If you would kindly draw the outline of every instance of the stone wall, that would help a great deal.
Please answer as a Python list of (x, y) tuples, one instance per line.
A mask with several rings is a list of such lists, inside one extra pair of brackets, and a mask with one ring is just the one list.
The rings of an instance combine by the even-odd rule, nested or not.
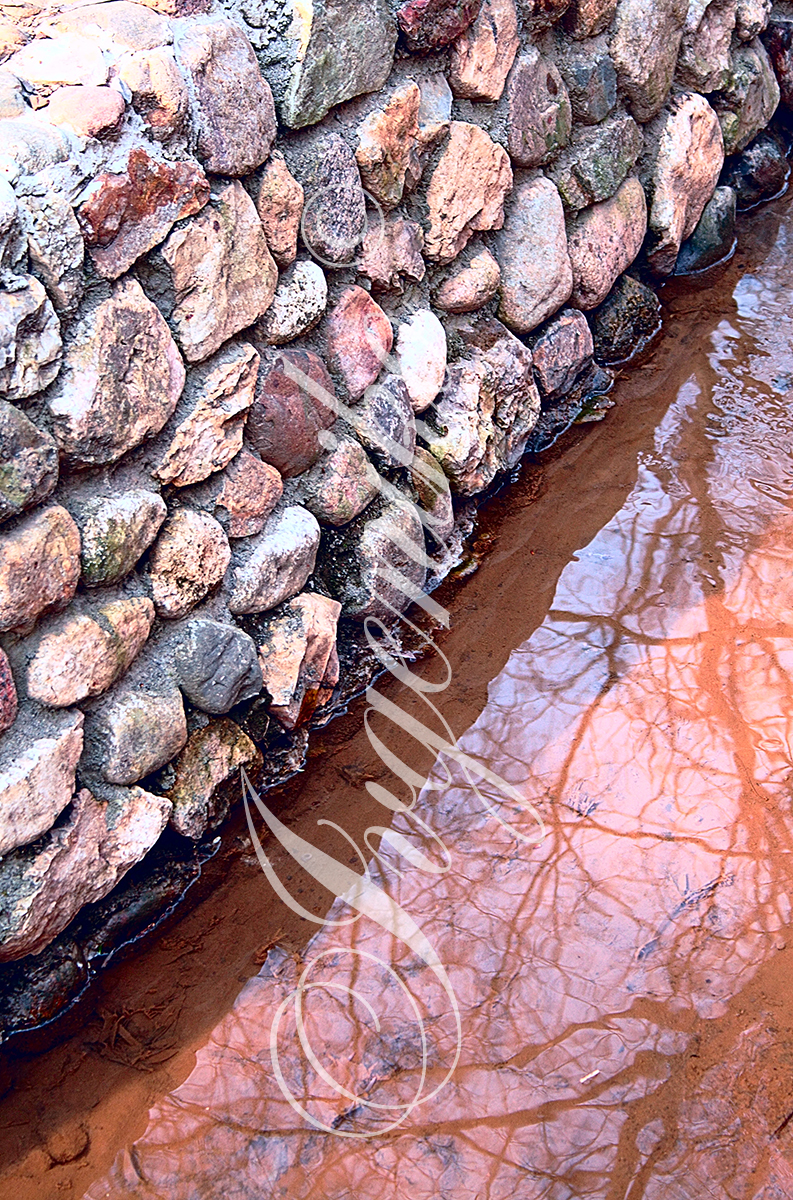
[(760, 0), (500, 0), (227, 0), (161, 0), (39, 7), (31, 0), (0, 26), (0, 731), (0, 962), (40, 955), (86, 905), (97, 905), (170, 829), (199, 844), (223, 821), (242, 766), (264, 782), (299, 762), (308, 725), (353, 688), (362, 619), (388, 616), (444, 573), (460, 544), (453, 499), (481, 493), (609, 388), (608, 365), (625, 359), (659, 324), (652, 279), (703, 268), (732, 250), (735, 209), (774, 193), (786, 180), (784, 137), (763, 131), (780, 102), (793, 99), (793, 18)]

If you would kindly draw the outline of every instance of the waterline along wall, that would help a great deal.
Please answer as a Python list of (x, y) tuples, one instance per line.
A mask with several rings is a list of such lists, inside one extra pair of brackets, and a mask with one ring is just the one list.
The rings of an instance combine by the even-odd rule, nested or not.
[[(0, 955), (0, 1024), (7, 1031), (44, 1021), (73, 997), (114, 949), (157, 917), (187, 884), (239, 791), (240, 766), (264, 784), (300, 764), (310, 726), (359, 685), (362, 620), (403, 608), (452, 565), (461, 542), (456, 500), (477, 495), (582, 412), (598, 412), (611, 372), (659, 327), (653, 280), (706, 268), (732, 252), (736, 211), (778, 192), (787, 178), (785, 106), (793, 104), (793, 11), (754, 0), (407, 0), (391, 6), (384, 0), (165, 0), (43, 5), (21, 2), (0, 25)], [(167, 839), (170, 865), (156, 855)]]

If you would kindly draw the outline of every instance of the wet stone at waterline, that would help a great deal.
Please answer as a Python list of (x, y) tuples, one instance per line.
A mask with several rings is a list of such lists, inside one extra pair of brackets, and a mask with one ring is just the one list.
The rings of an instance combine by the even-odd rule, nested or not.
[(604, 302), (592, 314), (591, 318), (593, 331), (595, 358), (605, 364), (619, 363), (627, 360), (645, 346), (659, 330), (661, 325), (661, 307), (656, 293), (636, 279), (629, 275), (623, 275)]

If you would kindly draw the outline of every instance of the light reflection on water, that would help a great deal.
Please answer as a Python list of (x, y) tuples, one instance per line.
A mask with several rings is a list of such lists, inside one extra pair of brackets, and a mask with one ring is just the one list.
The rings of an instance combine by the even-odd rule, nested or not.
[[(448, 846), (454, 864), (446, 875), (423, 874), (387, 852), (377, 877), (426, 933), (451, 976), (463, 1020), (462, 1057), (451, 1083), (389, 1135), (354, 1141), (311, 1130), (289, 1107), (274, 1081), (269, 1042), (273, 1012), (294, 984), (299, 964), (275, 951), (209, 1040), (188, 1080), (152, 1110), (148, 1131), (87, 1196), (242, 1200), (272, 1196), (402, 1200), (595, 1200), (788, 1200), (793, 1193), (791, 1050), (779, 1044), (773, 1014), (760, 1008), (743, 1024), (728, 1019), (732, 1003), (782, 943), (791, 912), (793, 657), (793, 458), (793, 332), (784, 224), (759, 277), (747, 274), (733, 291), (736, 310), (722, 318), (656, 430), (653, 450), (642, 457), (635, 486), (618, 513), (563, 570), (548, 617), (490, 684), (487, 706), (459, 745), (513, 784), (541, 810), (550, 832), (541, 847), (520, 847), (489, 817), (454, 764), (444, 787), (423, 790), (416, 809)], [(305, 957), (339, 946), (316, 967), (318, 986), (306, 1000), (306, 1032), (327, 1070), (371, 1103), (407, 1103), (418, 1087), (422, 1045), (410, 1006), (380, 968), (348, 953), (351, 948), (400, 968), (422, 1012), (429, 1049), (429, 1091), (454, 1053), (454, 1030), (443, 995), (405, 947), (365, 919), (348, 929), (320, 932)], [(287, 1018), (278, 1045), (285, 1078), (316, 1116), (346, 1132), (375, 1132), (387, 1123), (382, 1111), (350, 1108), (308, 1064)], [(697, 1069), (697, 1041), (710, 1027), (721, 1051)], [(412, 837), (410, 824), (398, 817), (393, 826)], [(363, 1002), (379, 1015), (378, 1031)]]

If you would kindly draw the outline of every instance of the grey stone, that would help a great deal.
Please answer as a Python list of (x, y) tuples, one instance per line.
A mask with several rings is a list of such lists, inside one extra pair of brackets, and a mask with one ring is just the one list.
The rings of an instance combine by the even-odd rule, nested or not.
[(281, 121), (294, 129), (316, 123), (334, 107), (357, 95), (376, 91), (384, 85), (391, 71), (397, 30), (387, 0), (330, 0), (308, 7), (295, 0), (286, 1), (259, 7), (251, 24), (260, 27), (250, 35), (258, 38), (260, 56), (273, 89)]
[(231, 567), (229, 609), (235, 615), (265, 611), (300, 592), (314, 569), (320, 537), (320, 530), (316, 518), (303, 507), (292, 505), (276, 510), (269, 518), (261, 533), (237, 544), (234, 562)]
[(207, 171), (217, 174), (235, 176), (247, 174), (266, 160), (276, 137), (275, 111), (270, 86), (262, 75), (254, 52), (244, 33), (237, 23), (226, 18), (214, 17), (210, 20), (176, 24), (174, 42), (177, 61), (188, 79), (193, 122), (197, 135), (198, 155)]
[(730, 73), (727, 85), (713, 97), (713, 104), (719, 116), (726, 154), (733, 154), (744, 149), (757, 133), (769, 123), (780, 101), (780, 91), (768, 53), (760, 40), (756, 39), (750, 43), (739, 45), (731, 55)]
[(107, 783), (129, 785), (163, 766), (179, 752), (187, 740), (187, 728), (181, 693), (148, 654), (139, 658), (125, 677), (113, 690), (99, 700), (85, 718), (85, 753), (81, 765), (87, 778), (95, 774)]
[(589, 42), (569, 44), (566, 40), (560, 40), (560, 47), (555, 56), (556, 63), (566, 86), (574, 119), (588, 125), (600, 123), (615, 108), (617, 101), (617, 77), (613, 62), (607, 51), (605, 37)]
[(601, 363), (610, 364), (625, 362), (645, 347), (661, 327), (661, 305), (654, 291), (630, 276), (623, 275), (604, 302), (590, 314), (596, 359)]
[(508, 110), (508, 148), (510, 156), (517, 165), (527, 167), (542, 165), (553, 159), (569, 140), (572, 127), (572, 113), (570, 101), (564, 81), (555, 63), (541, 55), (535, 47), (530, 47), (516, 59), (507, 80), (506, 95)]
[(23, 260), (27, 252), (27, 240), (21, 224), (21, 216), (15, 192), (4, 178), (0, 177), (0, 278), (4, 279), (22, 268)]
[(367, 388), (361, 401), (349, 410), (348, 417), (359, 439), (372, 453), (378, 463), (385, 467), (409, 466), (412, 460), (416, 442), (416, 426), (414, 413), (407, 387), (401, 377), (388, 373), (378, 382)]
[(191, 619), (180, 631), (174, 654), (177, 681), (183, 692), (194, 705), (209, 714), (223, 714), (242, 701), (255, 697), (262, 690), (262, 675), (258, 660), (256, 645), (250, 637), (235, 626), (208, 619)]
[(164, 320), (135, 279), (129, 276), (114, 285), (109, 298), (88, 311), (72, 331), (60, 377), (47, 397), (56, 439), (69, 462), (85, 464), (112, 463), (153, 433), (159, 432), (174, 411), (185, 381), (185, 367)]
[(4, 169), (4, 173), (15, 177), (18, 172), (32, 176), (55, 164), (65, 162), (71, 154), (71, 142), (67, 134), (43, 120), (27, 112), (24, 116), (0, 122), (0, 164)]
[(25, 399), (46, 388), (56, 377), (60, 368), (62, 344), (59, 321), (41, 283), (31, 275), (23, 275), (0, 292), (0, 393), (11, 399)]
[(83, 748), (83, 714), (77, 710), (57, 713), (47, 713), (24, 721), (21, 715), (16, 725), (0, 739), (0, 855), (33, 841), (50, 828), (58, 816), (69, 803), (74, 792), (76, 767)]
[(730, 45), (736, 21), (736, 0), (690, 0), (678, 66), (678, 75), (682, 85), (704, 92), (709, 92), (727, 85), (730, 68)]
[(539, 178), (520, 185), (515, 189), (503, 229), (496, 237), (496, 255), (501, 271), (499, 317), (516, 332), (528, 333), (569, 299), (573, 284), (572, 270), (568, 253), (563, 208), (558, 191), (549, 179)]
[(321, 264), (333, 266), (350, 262), (366, 231), (367, 224), (365, 200), (358, 167), (353, 152), (338, 134), (324, 131), (300, 143), (300, 157), (290, 158), (289, 167), (304, 189), (304, 203), (301, 222), (301, 231), (304, 243), (314, 258)]
[(56, 169), (42, 172), (36, 177), (36, 187), (26, 191), (20, 190), (19, 202), (21, 218), (28, 235), (31, 271), (44, 285), (57, 312), (67, 316), (73, 314), (82, 298), (84, 283), (83, 267), (85, 254), (83, 237), (68, 195), (62, 190), (60, 174)]
[(342, 438), (307, 472), (298, 478), (298, 499), (323, 524), (338, 526), (344, 525), (359, 515), (376, 496), (381, 482), (375, 469), (359, 442), (350, 438)]
[(167, 507), (159, 494), (143, 489), (132, 489), (109, 497), (99, 497), (70, 505), (80, 531), (82, 543), (81, 557), (83, 582), (90, 587), (116, 583), (126, 576), (155, 538), (167, 514)]
[(625, 113), (618, 113), (595, 126), (577, 130), (569, 146), (547, 173), (556, 184), (565, 206), (571, 212), (576, 213), (593, 203), (607, 199), (615, 193), (634, 166), (643, 146), (642, 131), (633, 119)]
[(406, 500), (383, 503), (378, 513), (368, 511), (340, 530), (328, 531), (323, 549), (322, 572), (331, 595), (342, 603), (342, 613), (362, 623), (369, 615), (391, 623), (395, 612), (402, 612), (422, 591), (426, 580), (427, 564), (423, 528), (415, 506)]
[(735, 247), (736, 193), (732, 187), (724, 186), (717, 188), (705, 207), (696, 228), (682, 245), (676, 261), (675, 274), (680, 275), (703, 270), (728, 257)]
[(6, 69), (0, 69), (0, 120), (11, 119), (24, 115), (26, 106), (21, 85), (16, 76)]
[(38, 428), (21, 411), (0, 400), (0, 521), (4, 521), (43, 500), (54, 488), (58, 479), (58, 454), (57, 445), (51, 436)]
[(688, 9), (688, 0), (618, 0), (610, 44), (610, 52), (616, 68), (620, 90), (626, 97), (632, 113), (639, 122), (647, 121), (660, 111), (670, 91)]
[(738, 0), (735, 31), (739, 39), (743, 41), (750, 41), (764, 32), (769, 23), (773, 8), (773, 0)]
[(784, 139), (772, 129), (760, 133), (740, 155), (727, 161), (721, 181), (735, 191), (738, 210), (746, 210), (763, 201), (778, 195), (785, 187), (790, 171)]
[[(419, 81), (421, 96), (418, 116), (419, 122), (419, 147), (423, 154), (438, 144), (440, 139), (448, 130), (451, 119), (454, 96), (444, 74), (436, 73), (425, 77)], [(411, 179), (411, 185), (415, 186), (417, 179)]]

